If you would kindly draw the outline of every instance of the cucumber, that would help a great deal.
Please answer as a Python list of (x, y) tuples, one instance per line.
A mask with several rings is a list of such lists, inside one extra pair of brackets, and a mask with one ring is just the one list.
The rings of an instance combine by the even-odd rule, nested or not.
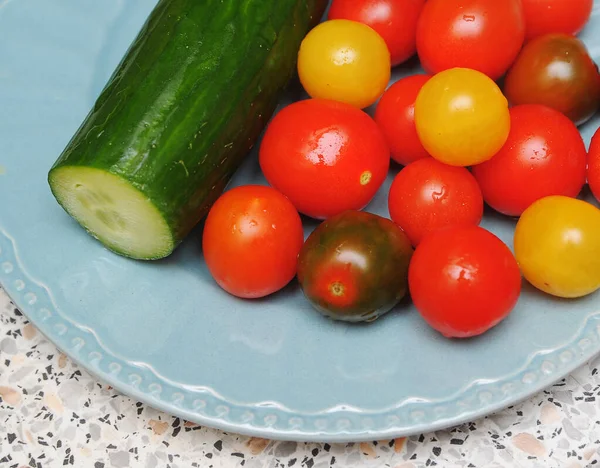
[(57, 202), (90, 234), (115, 253), (136, 259), (151, 260), (169, 256), (190, 230), (204, 218), (256, 141), (274, 112), (282, 92), (295, 71), (298, 50), (303, 37), (322, 19), (328, 0), (160, 0), (108, 82), (92, 109), (48, 173), (48, 183)]

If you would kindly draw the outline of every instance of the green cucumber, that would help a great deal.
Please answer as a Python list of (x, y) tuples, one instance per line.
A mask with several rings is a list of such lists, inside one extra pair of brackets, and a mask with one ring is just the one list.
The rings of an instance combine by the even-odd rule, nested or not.
[(48, 180), (52, 192), (59, 204), (87, 231), (115, 253), (132, 258), (149, 260), (167, 257), (196, 224), (204, 218), (254, 144), (275, 110), (282, 91), (294, 73), (300, 43), (309, 30), (318, 23), (326, 8), (327, 0), (160, 0), (82, 124), (50, 170)]

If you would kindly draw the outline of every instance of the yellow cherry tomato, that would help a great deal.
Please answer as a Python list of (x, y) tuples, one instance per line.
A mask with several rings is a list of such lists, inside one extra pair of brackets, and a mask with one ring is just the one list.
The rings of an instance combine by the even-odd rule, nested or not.
[(341, 101), (362, 109), (373, 104), (385, 90), (391, 75), (390, 53), (385, 42), (377, 32), (365, 24), (348, 20), (330, 20), (322, 23), (311, 30), (301, 43), (298, 58), (298, 71), (300, 80), (307, 93), (312, 97)]
[(600, 210), (593, 205), (581, 200), (563, 196), (549, 196), (536, 201), (526, 209), (518, 221), (514, 235), (514, 243), (515, 255), (524, 276), (533, 286), (549, 294), (564, 298), (575, 298), (584, 296), (592, 293), (600, 288)]
[(457, 166), (468, 166), (481, 163), (489, 159), (497, 153), (507, 140), (510, 128), (510, 119), (507, 100), (495, 82), (484, 74), (474, 70), (462, 68), (454, 68), (435, 74), (420, 90), (415, 103), (415, 123), (418, 135), (424, 147), (433, 157), (446, 164)]

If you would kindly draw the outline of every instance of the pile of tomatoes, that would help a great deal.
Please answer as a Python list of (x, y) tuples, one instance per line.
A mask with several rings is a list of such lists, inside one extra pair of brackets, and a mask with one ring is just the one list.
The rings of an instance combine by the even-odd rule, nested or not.
[[(578, 298), (600, 289), (600, 209), (578, 198), (587, 183), (596, 197), (600, 199), (600, 131), (594, 136), (588, 152), (577, 126), (587, 121), (600, 108), (600, 73), (578, 35), (590, 18), (593, 0), (332, 0), (327, 19), (312, 30), (303, 41), (298, 56), (298, 76), (309, 98), (287, 105), (269, 123), (259, 150), (260, 168), (269, 185), (246, 185), (228, 190), (216, 201), (206, 220), (203, 236), (204, 257), (211, 275), (225, 291), (242, 298), (265, 297), (281, 289), (297, 277), (301, 289), (317, 311), (334, 319), (357, 322), (371, 321), (394, 308), (408, 294), (425, 321), (448, 338), (479, 335), (502, 321), (518, 303), (523, 277), (541, 291), (562, 298)], [(513, 251), (494, 234), (480, 226), (485, 206), (516, 221)], [(382, 188), (392, 165), (402, 165), (387, 194), (389, 219), (364, 210)], [(406, 76), (389, 86), (392, 68), (418, 59), (425, 73)], [(321, 222), (305, 240), (301, 215)]]

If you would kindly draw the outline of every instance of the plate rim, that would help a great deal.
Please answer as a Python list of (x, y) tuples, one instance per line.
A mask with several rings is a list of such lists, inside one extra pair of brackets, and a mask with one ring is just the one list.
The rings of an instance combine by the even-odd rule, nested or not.
[[(444, 400), (423, 400), (409, 399), (377, 412), (343, 407), (326, 408), (318, 413), (302, 414), (275, 402), (240, 403), (228, 399), (209, 387), (188, 389), (161, 376), (148, 365), (131, 361), (112, 352), (103, 345), (93, 330), (69, 318), (54, 302), (50, 288), (27, 271), (19, 258), (17, 240), (0, 224), (0, 284), (12, 302), (47, 339), (81, 368), (125, 395), (166, 413), (204, 426), (248, 436), (290, 441), (343, 443), (390, 439), (445, 429), (469, 422), (502, 410), (526, 399), (568, 376), (573, 371), (600, 354), (600, 310), (590, 313), (576, 335), (561, 347), (538, 351), (527, 356), (523, 365), (514, 372), (486, 382), (474, 381)], [(429, 410), (428, 405), (442, 410), (437, 417)], [(402, 423), (398, 411), (405, 415), (410, 410), (408, 420)], [(190, 402), (185, 396), (203, 395)], [(442, 415), (449, 409), (458, 410), (446, 416)], [(381, 427), (381, 421), (388, 421), (385, 427)]]

